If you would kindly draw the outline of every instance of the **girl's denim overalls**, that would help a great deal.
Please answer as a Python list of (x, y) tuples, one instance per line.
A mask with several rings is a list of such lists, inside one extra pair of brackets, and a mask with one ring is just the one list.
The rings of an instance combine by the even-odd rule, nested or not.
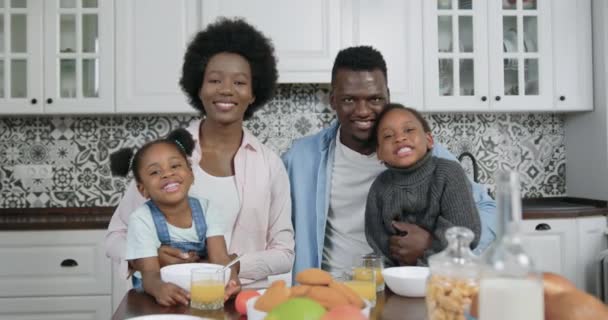
[[(167, 225), (167, 221), (164, 215), (152, 200), (148, 200), (146, 203), (151, 213), (155, 226), (158, 238), (163, 246), (165, 245), (180, 249), (181, 251), (186, 252), (195, 251), (198, 256), (202, 258), (207, 256), (207, 253), (205, 245), (207, 225), (206, 224), (202, 207), (198, 199), (190, 197), (188, 199), (192, 214), (192, 218), (199, 240), (198, 242), (177, 242), (171, 241)], [(136, 288), (142, 288), (142, 283), (141, 278), (132, 277), (133, 287)]]

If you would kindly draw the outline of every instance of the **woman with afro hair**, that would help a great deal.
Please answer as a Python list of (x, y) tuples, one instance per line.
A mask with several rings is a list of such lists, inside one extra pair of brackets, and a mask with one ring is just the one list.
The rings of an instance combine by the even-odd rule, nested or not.
[[(244, 20), (221, 18), (195, 35), (187, 48), (184, 59), (180, 84), (190, 103), (201, 115), (201, 119), (196, 120), (186, 128), (193, 135), (195, 146), (191, 158), (194, 180), (190, 194), (207, 199), (221, 206), (220, 214), (225, 226), (225, 238), (229, 253), (233, 257), (240, 256), (239, 277), (242, 284), (264, 279), (271, 275), (290, 273), (294, 258), (294, 234), (291, 219), (291, 203), (289, 181), (283, 164), (278, 155), (264, 145), (243, 127), (243, 121), (249, 118), (273, 96), (278, 76), (272, 42)], [(132, 181), (112, 217), (105, 240), (107, 255), (123, 265), (122, 270), (126, 277), (125, 243), (129, 214), (146, 201), (139, 193)], [(192, 252), (182, 252), (163, 245), (157, 252), (161, 265), (199, 261), (201, 257)]]

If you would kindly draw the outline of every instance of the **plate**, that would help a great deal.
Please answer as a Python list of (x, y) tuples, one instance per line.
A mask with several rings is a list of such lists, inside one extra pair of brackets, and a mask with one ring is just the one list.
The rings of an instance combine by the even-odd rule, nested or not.
[(127, 320), (212, 320), (208, 318), (203, 318), (195, 316), (190, 315), (170, 314), (158, 314), (156, 315), (150, 315), (140, 316), (132, 318), (128, 318)]

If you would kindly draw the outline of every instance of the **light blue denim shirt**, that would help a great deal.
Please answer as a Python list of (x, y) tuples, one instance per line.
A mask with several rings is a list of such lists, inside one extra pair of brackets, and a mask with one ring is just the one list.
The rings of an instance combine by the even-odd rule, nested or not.
[[(290, 181), (292, 201), (292, 220), (295, 233), (295, 259), (293, 271), (294, 278), (297, 273), (308, 268), (320, 268), (321, 264), (327, 218), (329, 207), (329, 199), (331, 188), (332, 164), (334, 160), (337, 132), (339, 126), (337, 121), (334, 121), (331, 126), (320, 131), (319, 133), (296, 140), (288, 151), (283, 154), (282, 159), (285, 164)], [(478, 247), (474, 250), (478, 255), (485, 250), (495, 239), (496, 217), (496, 203), (488, 194), (486, 188), (482, 185), (471, 181), (473, 196), (481, 218), (482, 230)], [(435, 144), (432, 151), (434, 156), (457, 161), (456, 157), (440, 144)]]

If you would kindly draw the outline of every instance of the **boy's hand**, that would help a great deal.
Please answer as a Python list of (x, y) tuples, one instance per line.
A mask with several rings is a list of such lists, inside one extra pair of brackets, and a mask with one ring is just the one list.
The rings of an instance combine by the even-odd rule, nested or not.
[(187, 306), (189, 305), (190, 296), (188, 292), (183, 289), (172, 283), (162, 283), (155, 291), (154, 296), (157, 302), (158, 303), (163, 306), (173, 306), (179, 304)]
[(241, 284), (237, 277), (236, 279), (231, 279), (226, 286), (225, 289), (224, 301), (225, 301), (229, 299), (236, 294), (241, 291)]
[(197, 262), (200, 259), (196, 253), (192, 252), (187, 253), (182, 251), (179, 249), (164, 245), (158, 248), (158, 255), (159, 263), (161, 268), (168, 265), (176, 264)]
[(431, 234), (424, 229), (414, 224), (395, 221), (393, 221), (392, 225), (398, 233), (400, 235), (391, 236), (389, 240), (389, 249), (392, 258), (398, 261), (400, 265), (416, 265), (417, 259), (423, 256), (425, 250), (431, 246)]

